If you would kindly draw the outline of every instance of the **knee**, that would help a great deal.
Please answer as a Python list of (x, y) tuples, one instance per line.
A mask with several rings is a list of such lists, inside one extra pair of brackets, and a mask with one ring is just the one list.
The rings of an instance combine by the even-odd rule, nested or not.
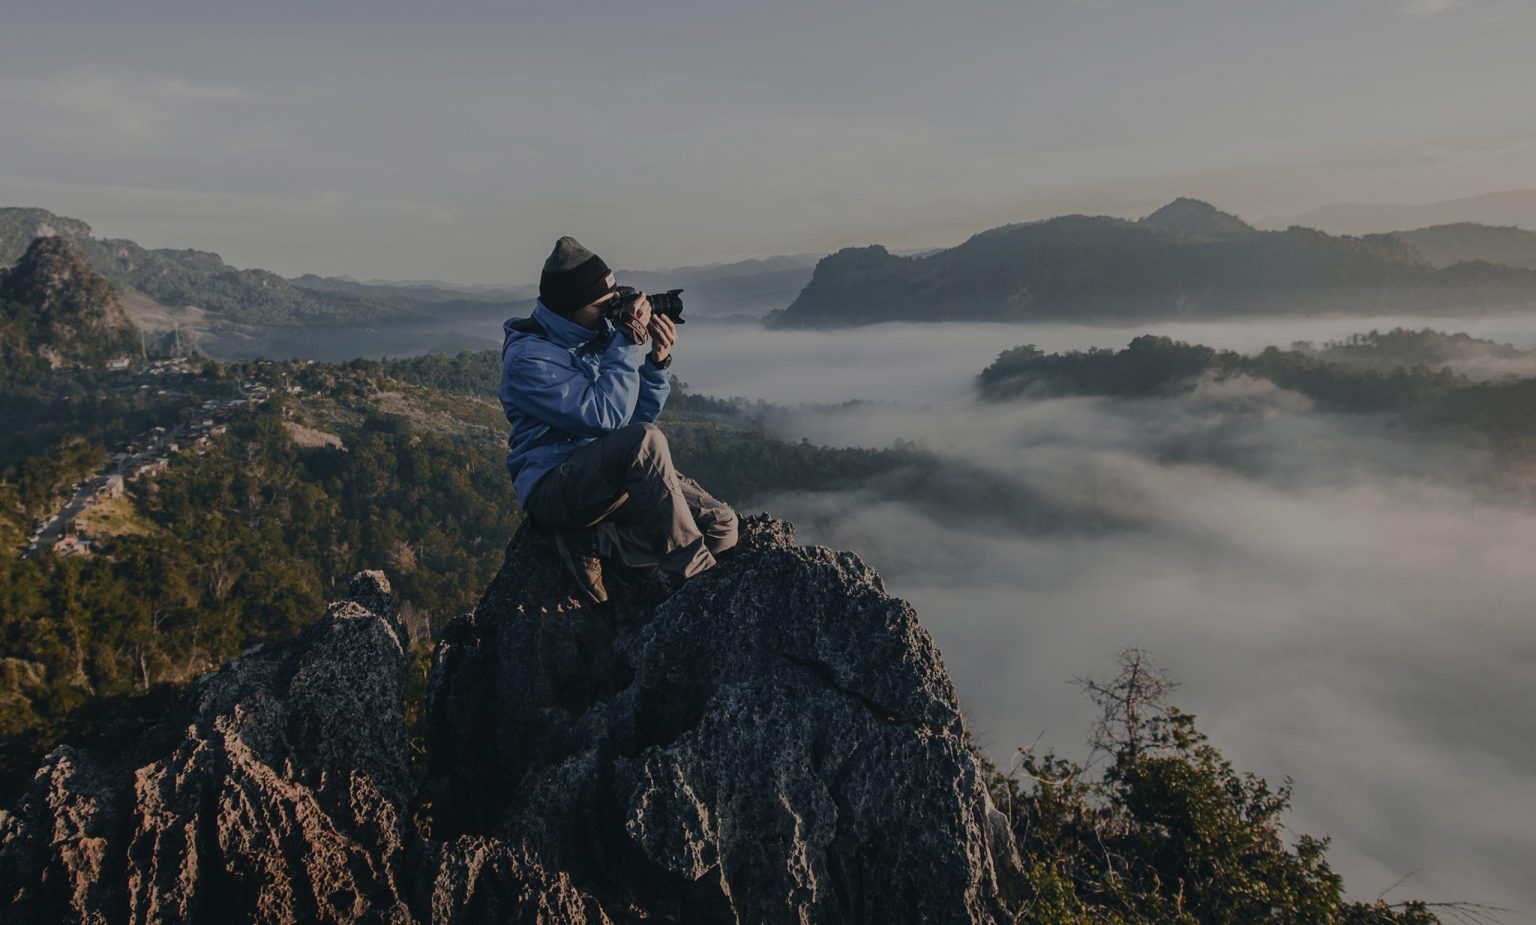
[(727, 505), (706, 510), (701, 517), (699, 526), (706, 539), (706, 544), (712, 553), (717, 555), (735, 546), (739, 538), (738, 519), (734, 510)]
[(666, 448), (667, 443), (665, 435), (659, 426), (652, 422), (643, 422), (629, 426), (639, 429), (638, 441), (642, 446)]
[(664, 449), (666, 445), (666, 438), (660, 427), (650, 422), (639, 422), (626, 425), (612, 432), (612, 437), (623, 444), (634, 447), (637, 452), (644, 449)]
[(659, 463), (663, 466), (670, 466), (670, 453), (666, 437), (661, 428), (649, 422), (628, 425), (623, 429), (633, 447), (632, 459), (635, 464), (642, 466)]

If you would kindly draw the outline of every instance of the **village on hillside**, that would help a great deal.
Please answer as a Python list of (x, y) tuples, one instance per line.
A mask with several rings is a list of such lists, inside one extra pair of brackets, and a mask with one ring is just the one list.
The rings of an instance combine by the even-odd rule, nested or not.
[[(63, 507), (39, 524), (27, 541), (22, 557), (32, 557), (48, 550), (60, 557), (91, 553), (94, 545), (88, 531), (92, 515), (125, 494), (128, 485), (166, 471), (180, 454), (204, 455), (211, 440), (223, 434), (233, 416), (265, 403), (271, 396), (271, 386), (251, 378), (241, 378), (234, 381), (235, 391), (230, 397), (206, 399), (181, 420), (159, 425), (111, 448), (111, 463), (75, 485), (72, 497)], [(173, 380), (197, 375), (194, 358), (179, 357), (153, 361), (145, 365), (124, 388), (172, 397), (183, 394)]]

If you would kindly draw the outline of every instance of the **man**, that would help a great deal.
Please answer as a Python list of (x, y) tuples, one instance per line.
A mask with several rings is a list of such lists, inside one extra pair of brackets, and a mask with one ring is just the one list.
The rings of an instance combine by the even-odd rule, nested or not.
[(533, 527), (553, 532), (560, 555), (589, 601), (602, 604), (607, 598), (600, 560), (618, 560), (632, 567), (649, 567), (666, 594), (715, 564), (715, 556), (734, 546), (737, 536), (736, 514), (675, 470), (664, 435), (655, 423), (670, 389), (666, 374), (678, 331), (672, 319), (653, 313), (643, 296), (623, 324), (615, 326), (605, 315), (618, 294), (614, 275), (600, 258), (571, 237), (561, 237), (543, 268), (538, 299), (531, 317), (506, 321), (500, 396), (511, 430), (507, 460), (516, 492)]

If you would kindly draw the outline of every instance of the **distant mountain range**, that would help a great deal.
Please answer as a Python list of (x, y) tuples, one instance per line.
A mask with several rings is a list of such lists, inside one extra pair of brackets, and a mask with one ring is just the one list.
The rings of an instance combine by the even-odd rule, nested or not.
[(1138, 221), (1075, 215), (987, 230), (953, 248), (918, 257), (899, 257), (878, 246), (845, 249), (823, 259), (796, 301), (768, 321), (778, 327), (832, 327), (890, 321), (1016, 321), (1039, 320), (1102, 322), (1158, 318), (1192, 319), (1274, 314), (1464, 312), (1536, 307), (1536, 270), (1479, 261), (1440, 264), (1419, 252), (1419, 240), (1440, 259), (1459, 253), (1503, 254), (1512, 246), (1508, 235), (1435, 230), (1430, 234), (1339, 236), (1301, 227), (1264, 232), (1204, 202), (1181, 198)]
[[(147, 249), (127, 239), (97, 239), (87, 223), (37, 208), (0, 208), (0, 268), (17, 261), (35, 238), (56, 236), (76, 243), (93, 269), (117, 287), (135, 318), (153, 328), (191, 327), (204, 331), (221, 327), (254, 328), (420, 322), (447, 315), (501, 317), (527, 312), (537, 293), (536, 280), (524, 285), (488, 286), (437, 281), (363, 281), (343, 276), (305, 275), (289, 279), (264, 270), (232, 268), (217, 253), (188, 249)], [(691, 317), (754, 319), (790, 303), (809, 280), (816, 256), (793, 255), (663, 270), (619, 270), (620, 282), (650, 291), (681, 288)], [(185, 306), (196, 306), (197, 312), (180, 312)]]
[(259, 269), (240, 270), (226, 264), (217, 253), (187, 249), (145, 249), (129, 239), (95, 239), (87, 223), (35, 208), (0, 208), (0, 266), (16, 262), (35, 237), (60, 236), (79, 245), (91, 267), (126, 294), (140, 293), (164, 307), (195, 306), (233, 324), (287, 324), (323, 321), (343, 321), (409, 313), (413, 308), (406, 298), (384, 299), (304, 288), (278, 275)]
[(1362, 234), (1420, 228), (1436, 225), (1468, 223), (1497, 226), (1515, 226), (1536, 231), (1536, 189), (1497, 192), (1471, 197), (1420, 204), (1384, 204), (1350, 203), (1328, 205), (1292, 215), (1270, 216), (1259, 221), (1260, 227), (1276, 229), (1299, 225), (1339, 234)]
[(1493, 226), (1470, 223), (1456, 223), (1426, 227), (1412, 231), (1394, 232), (1395, 236), (1412, 244), (1424, 258), (1436, 267), (1447, 267), (1459, 262), (1481, 261), (1536, 270), (1536, 232), (1513, 226)]
[[(903, 256), (878, 246), (845, 249), (820, 260), (804, 255), (651, 271), (619, 270), (620, 281), (650, 291), (682, 287), (692, 318), (755, 320), (786, 327), (842, 326), (893, 320), (1118, 320), (1159, 317), (1194, 318), (1301, 312), (1413, 313), (1528, 308), (1536, 297), (1536, 233), (1517, 227), (1459, 223), (1419, 227), (1410, 223), (1356, 238), (1296, 227), (1267, 232), (1199, 200), (1181, 198), (1138, 221), (1076, 215), (991, 229), (954, 248)], [(265, 350), (262, 332), (307, 330), (319, 325), (343, 332), (367, 326), (494, 320), (528, 311), (536, 285), (465, 285), (436, 281), (383, 281), (312, 275), (288, 279), (261, 269), (236, 269), (208, 250), (146, 249), (126, 239), (97, 239), (84, 222), (40, 209), (0, 207), (0, 267), (16, 262), (37, 237), (56, 237), (74, 242), (92, 269), (116, 286), (130, 315), (145, 329), (212, 334), (237, 355)]]

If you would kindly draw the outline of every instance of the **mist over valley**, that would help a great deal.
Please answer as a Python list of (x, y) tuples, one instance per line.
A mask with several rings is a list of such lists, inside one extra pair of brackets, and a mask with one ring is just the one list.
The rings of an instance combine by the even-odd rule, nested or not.
[[(1118, 329), (1035, 325), (885, 325), (839, 332), (741, 332), (697, 326), (677, 364), (677, 374), (699, 392), (767, 400), (757, 419), (775, 436), (837, 446), (882, 447), (909, 441), (938, 460), (936, 471), (880, 476), (850, 491), (781, 493), (760, 499), (818, 543), (859, 550), (925, 616), (985, 745), (1003, 763), (1019, 745), (1076, 750), (1093, 711), (1070, 681), (1097, 672), (1122, 645), (1144, 645), (1183, 683), (1178, 702), (1201, 717), (1239, 765), (1297, 781), (1297, 830), (1331, 834), (1339, 870), (1361, 891), (1384, 890), (1408, 871), (1420, 896), (1478, 896), (1517, 909), (1536, 907), (1523, 870), (1536, 848), (1527, 821), (1536, 816), (1528, 769), (1535, 760), (1529, 673), (1536, 647), (1531, 631), (1529, 550), (1536, 537), (1529, 443), (1515, 453), (1475, 434), (1410, 429), (1388, 414), (1320, 412), (1311, 399), (1250, 375), (1204, 381), (1175, 396), (979, 400), (975, 377), (1006, 346), (1031, 342), (1050, 352), (1122, 347), (1144, 332), (1256, 354), (1267, 345), (1342, 340), (1393, 320), (1331, 319), (1162, 325)], [(1536, 324), (1515, 317), (1474, 320), (1403, 320), (1536, 348)]]

